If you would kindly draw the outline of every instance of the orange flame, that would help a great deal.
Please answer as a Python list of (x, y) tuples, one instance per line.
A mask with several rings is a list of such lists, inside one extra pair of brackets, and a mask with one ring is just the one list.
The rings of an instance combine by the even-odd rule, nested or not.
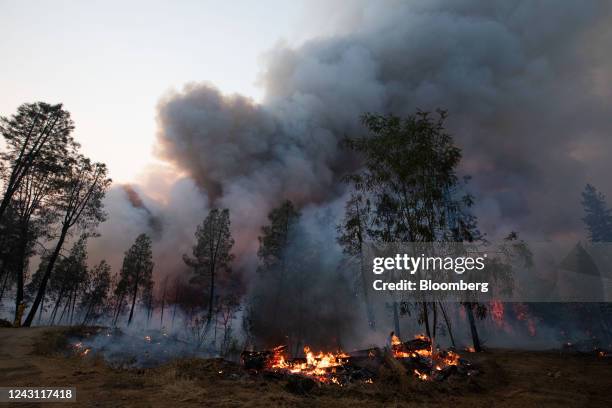
[(336, 368), (345, 364), (349, 356), (345, 353), (341, 351), (334, 353), (326, 353), (322, 352), (316, 353), (312, 352), (308, 346), (304, 347), (305, 362), (297, 361), (288, 361), (282, 353), (284, 348), (280, 346), (273, 350), (274, 354), (271, 365), (271, 369), (277, 369), (286, 370), (294, 374), (302, 374), (312, 377), (321, 382), (325, 383), (329, 382), (339, 384), (339, 380), (333, 375), (336, 371)]
[(433, 371), (441, 371), (450, 366), (455, 366), (459, 365), (460, 355), (452, 351), (434, 351), (432, 342), (428, 337), (422, 334), (415, 335), (415, 339), (426, 341), (430, 345), (426, 348), (407, 351), (400, 339), (394, 335), (391, 338), (391, 342), (393, 353), (396, 359), (420, 357), (428, 359), (432, 365), (429, 373), (414, 369), (414, 373), (417, 378), (424, 381), (431, 380)]

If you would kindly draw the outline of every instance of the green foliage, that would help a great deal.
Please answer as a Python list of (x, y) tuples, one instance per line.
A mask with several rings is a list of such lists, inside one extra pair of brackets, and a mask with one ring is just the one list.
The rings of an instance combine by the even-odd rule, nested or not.
[[(369, 222), (365, 232), (368, 239), (378, 242), (395, 242), (471, 241), (480, 238), (475, 219), (468, 211), (474, 201), (469, 194), (460, 195), (460, 183), (455, 171), (461, 159), (461, 152), (445, 129), (444, 124), (447, 114), (439, 110), (436, 120), (428, 112), (422, 112), (403, 118), (392, 115), (364, 114), (362, 120), (369, 132), (367, 137), (350, 138), (345, 141), (346, 147), (360, 154), (364, 162), (363, 171), (346, 176), (346, 181), (352, 184), (357, 196), (371, 211), (367, 218)], [(346, 250), (353, 243), (345, 238), (355, 234), (349, 229), (361, 224), (350, 220), (355, 217), (347, 213), (348, 221), (340, 238)]]
[[(456, 171), (461, 159), (461, 150), (455, 145), (452, 137), (445, 129), (446, 111), (438, 110), (436, 116), (421, 111), (403, 118), (393, 115), (367, 113), (362, 116), (362, 122), (368, 132), (367, 136), (345, 139), (345, 147), (357, 153), (364, 162), (359, 172), (348, 175), (345, 179), (353, 188), (352, 196), (346, 205), (344, 221), (338, 228), (338, 241), (348, 258), (358, 258), (362, 252), (364, 242), (385, 243), (471, 242), (483, 238), (477, 228), (476, 218), (470, 212), (473, 202), (472, 196), (464, 192)], [(367, 280), (361, 267), (360, 284), (370, 326), (374, 327), (372, 307), (368, 300)], [(418, 307), (423, 311), (419, 318), (425, 325), (426, 333), (430, 335), (429, 308), (434, 312), (434, 333), (436, 322), (436, 305), (424, 302)], [(393, 302), (392, 306), (394, 318), (395, 331), (399, 333), (399, 312), (410, 310), (406, 302)]]

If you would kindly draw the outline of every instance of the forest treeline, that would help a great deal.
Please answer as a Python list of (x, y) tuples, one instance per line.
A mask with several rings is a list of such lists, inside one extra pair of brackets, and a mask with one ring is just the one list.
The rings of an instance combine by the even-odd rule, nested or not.
[[(482, 349), (476, 320), (487, 317), (489, 304), (401, 301), (387, 305), (389, 319), (376, 314), (359, 264), (365, 243), (420, 242), (478, 242), (484, 239), (472, 210), (475, 198), (467, 192), (467, 179), (456, 175), (463, 154), (445, 128), (446, 112), (420, 112), (404, 117), (365, 113), (361, 119), (367, 134), (344, 140), (343, 147), (362, 159), (360, 170), (343, 178), (350, 193), (342, 220), (328, 220), (337, 227), (337, 241), (343, 252), (342, 262), (325, 257), (329, 245), (305, 226), (299, 209), (285, 197), (278, 197), (278, 206), (269, 212), (267, 225), (260, 227), (257, 274), (251, 289), (246, 290), (243, 273), (234, 269), (233, 238), (231, 232), (231, 215), (228, 209), (212, 208), (195, 229), (192, 253), (183, 255), (183, 262), (190, 271), (189, 276), (164, 276), (155, 283), (152, 240), (143, 232), (125, 252), (120, 271), (113, 271), (104, 259), (94, 266), (88, 264), (87, 242), (97, 237), (96, 227), (107, 218), (102, 201), (111, 184), (105, 165), (88, 159), (72, 136), (74, 122), (62, 106), (39, 102), (21, 105), (13, 116), (0, 118), (0, 131), (5, 142), (0, 158), (3, 197), (0, 206), (0, 303), (11, 297), (14, 312), (11, 324), (15, 326), (66, 324), (132, 325), (137, 315), (141, 325), (148, 325), (155, 316), (159, 328), (173, 327), (179, 310), (183, 324), (197, 344), (224, 352), (235, 346), (236, 316), (240, 313), (243, 344), (287, 344), (296, 354), (307, 343), (334, 343), (338, 346), (361, 318), (372, 330), (392, 326), (398, 336), (401, 332), (400, 318), (414, 318), (430, 338), (443, 333), (456, 345), (451, 315), (461, 308), (474, 349)], [(590, 240), (612, 242), (612, 213), (603, 196), (589, 184), (581, 195)], [(515, 248), (526, 249), (516, 233), (510, 232), (506, 240)], [(610, 334), (609, 327), (602, 327), (602, 333)]]

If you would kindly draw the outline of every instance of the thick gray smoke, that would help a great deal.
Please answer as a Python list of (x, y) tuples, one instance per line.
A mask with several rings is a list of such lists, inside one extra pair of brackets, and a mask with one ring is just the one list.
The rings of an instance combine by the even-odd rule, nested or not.
[[(192, 84), (164, 98), (159, 105), (159, 148), (161, 155), (189, 173), (215, 204), (231, 208), (236, 229), (252, 237), (265, 221), (265, 213), (283, 198), (290, 198), (302, 205), (334, 200), (342, 190), (338, 181), (343, 172), (356, 165), (337, 147), (342, 136), (360, 133), (359, 115), (366, 111), (407, 114), (419, 109), (432, 110), (439, 107), (449, 109), (451, 130), (464, 152), (463, 172), (474, 176), (473, 186), (483, 229), (493, 235), (514, 229), (535, 237), (554, 237), (580, 233), (579, 193), (587, 181), (606, 189), (610, 146), (609, 98), (610, 60), (605, 45), (610, 36), (610, 9), (604, 2), (543, 1), (435, 1), (431, 2), (391, 2), (348, 6), (337, 19), (345, 24), (337, 33), (311, 40), (296, 48), (280, 46), (269, 52), (261, 79), (266, 98), (261, 105), (239, 95), (223, 95), (210, 84)], [(322, 5), (321, 15), (331, 12)]]
[(260, 79), (266, 95), (261, 104), (241, 95), (224, 95), (210, 83), (192, 83), (163, 97), (158, 106), (158, 154), (187, 176), (173, 186), (133, 188), (140, 198), (136, 199), (124, 189), (113, 189), (108, 200), (111, 220), (103, 225), (99, 253), (117, 254), (116, 267), (123, 253), (141, 231), (153, 234), (158, 274), (184, 269), (180, 255), (189, 251), (196, 225), (202, 221), (209, 206), (230, 208), (239, 266), (254, 266), (258, 235), (269, 211), (286, 198), (293, 200), (303, 211), (302, 223), (334, 250), (334, 224), (340, 219), (346, 188), (340, 180), (346, 172), (359, 167), (359, 161), (338, 146), (343, 137), (364, 134), (358, 118), (365, 111), (406, 115), (419, 110), (447, 109), (450, 113), (449, 128), (464, 153), (461, 173), (474, 176), (471, 189), (475, 196), (481, 229), (493, 238), (515, 229), (527, 239), (574, 238), (582, 234), (580, 193), (587, 181), (612, 196), (609, 184), (609, 156), (612, 146), (610, 114), (612, 63), (608, 45), (612, 43), (612, 19), (609, 3), (602, 1), (440, 1), (357, 2), (341, 8), (324, 4), (313, 14), (334, 28), (296, 47), (280, 45), (267, 53)]

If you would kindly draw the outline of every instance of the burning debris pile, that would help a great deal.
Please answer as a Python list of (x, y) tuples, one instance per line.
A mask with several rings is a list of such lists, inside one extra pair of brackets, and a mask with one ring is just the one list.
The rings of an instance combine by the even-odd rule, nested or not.
[(256, 372), (262, 371), (267, 375), (278, 377), (296, 375), (310, 378), (321, 383), (336, 384), (341, 385), (356, 381), (371, 382), (376, 374), (362, 364), (358, 364), (359, 356), (352, 356), (341, 351), (333, 353), (325, 352), (313, 353), (307, 345), (304, 349), (304, 358), (288, 358), (287, 346), (279, 346), (270, 350), (258, 351), (244, 351), (241, 355), (242, 362), (245, 368)]
[(455, 352), (451, 350), (434, 350), (430, 339), (423, 335), (418, 335), (412, 340), (403, 342), (391, 332), (390, 341), (390, 347), (384, 349), (374, 348), (347, 353), (341, 351), (335, 352), (312, 352), (309, 347), (304, 347), (304, 357), (289, 359), (286, 346), (279, 346), (269, 350), (257, 351), (244, 351), (241, 356), (243, 368), (256, 372), (261, 372), (269, 376), (284, 377), (299, 376), (309, 378), (323, 384), (334, 384), (343, 385), (354, 382), (362, 382), (371, 383), (375, 381), (380, 367), (386, 364), (385, 359), (390, 358), (399, 361), (406, 370), (417, 378), (424, 381), (442, 381), (452, 375), (465, 376), (471, 376), (477, 374), (478, 370), (468, 361), (462, 358)]
[(418, 378), (425, 381), (430, 380), (441, 381), (454, 374), (465, 376), (471, 376), (477, 374), (478, 370), (468, 361), (462, 358), (454, 350), (434, 350), (431, 339), (423, 335), (417, 335), (414, 339), (404, 342), (392, 333), (391, 336), (391, 347), (394, 357), (397, 359)]

